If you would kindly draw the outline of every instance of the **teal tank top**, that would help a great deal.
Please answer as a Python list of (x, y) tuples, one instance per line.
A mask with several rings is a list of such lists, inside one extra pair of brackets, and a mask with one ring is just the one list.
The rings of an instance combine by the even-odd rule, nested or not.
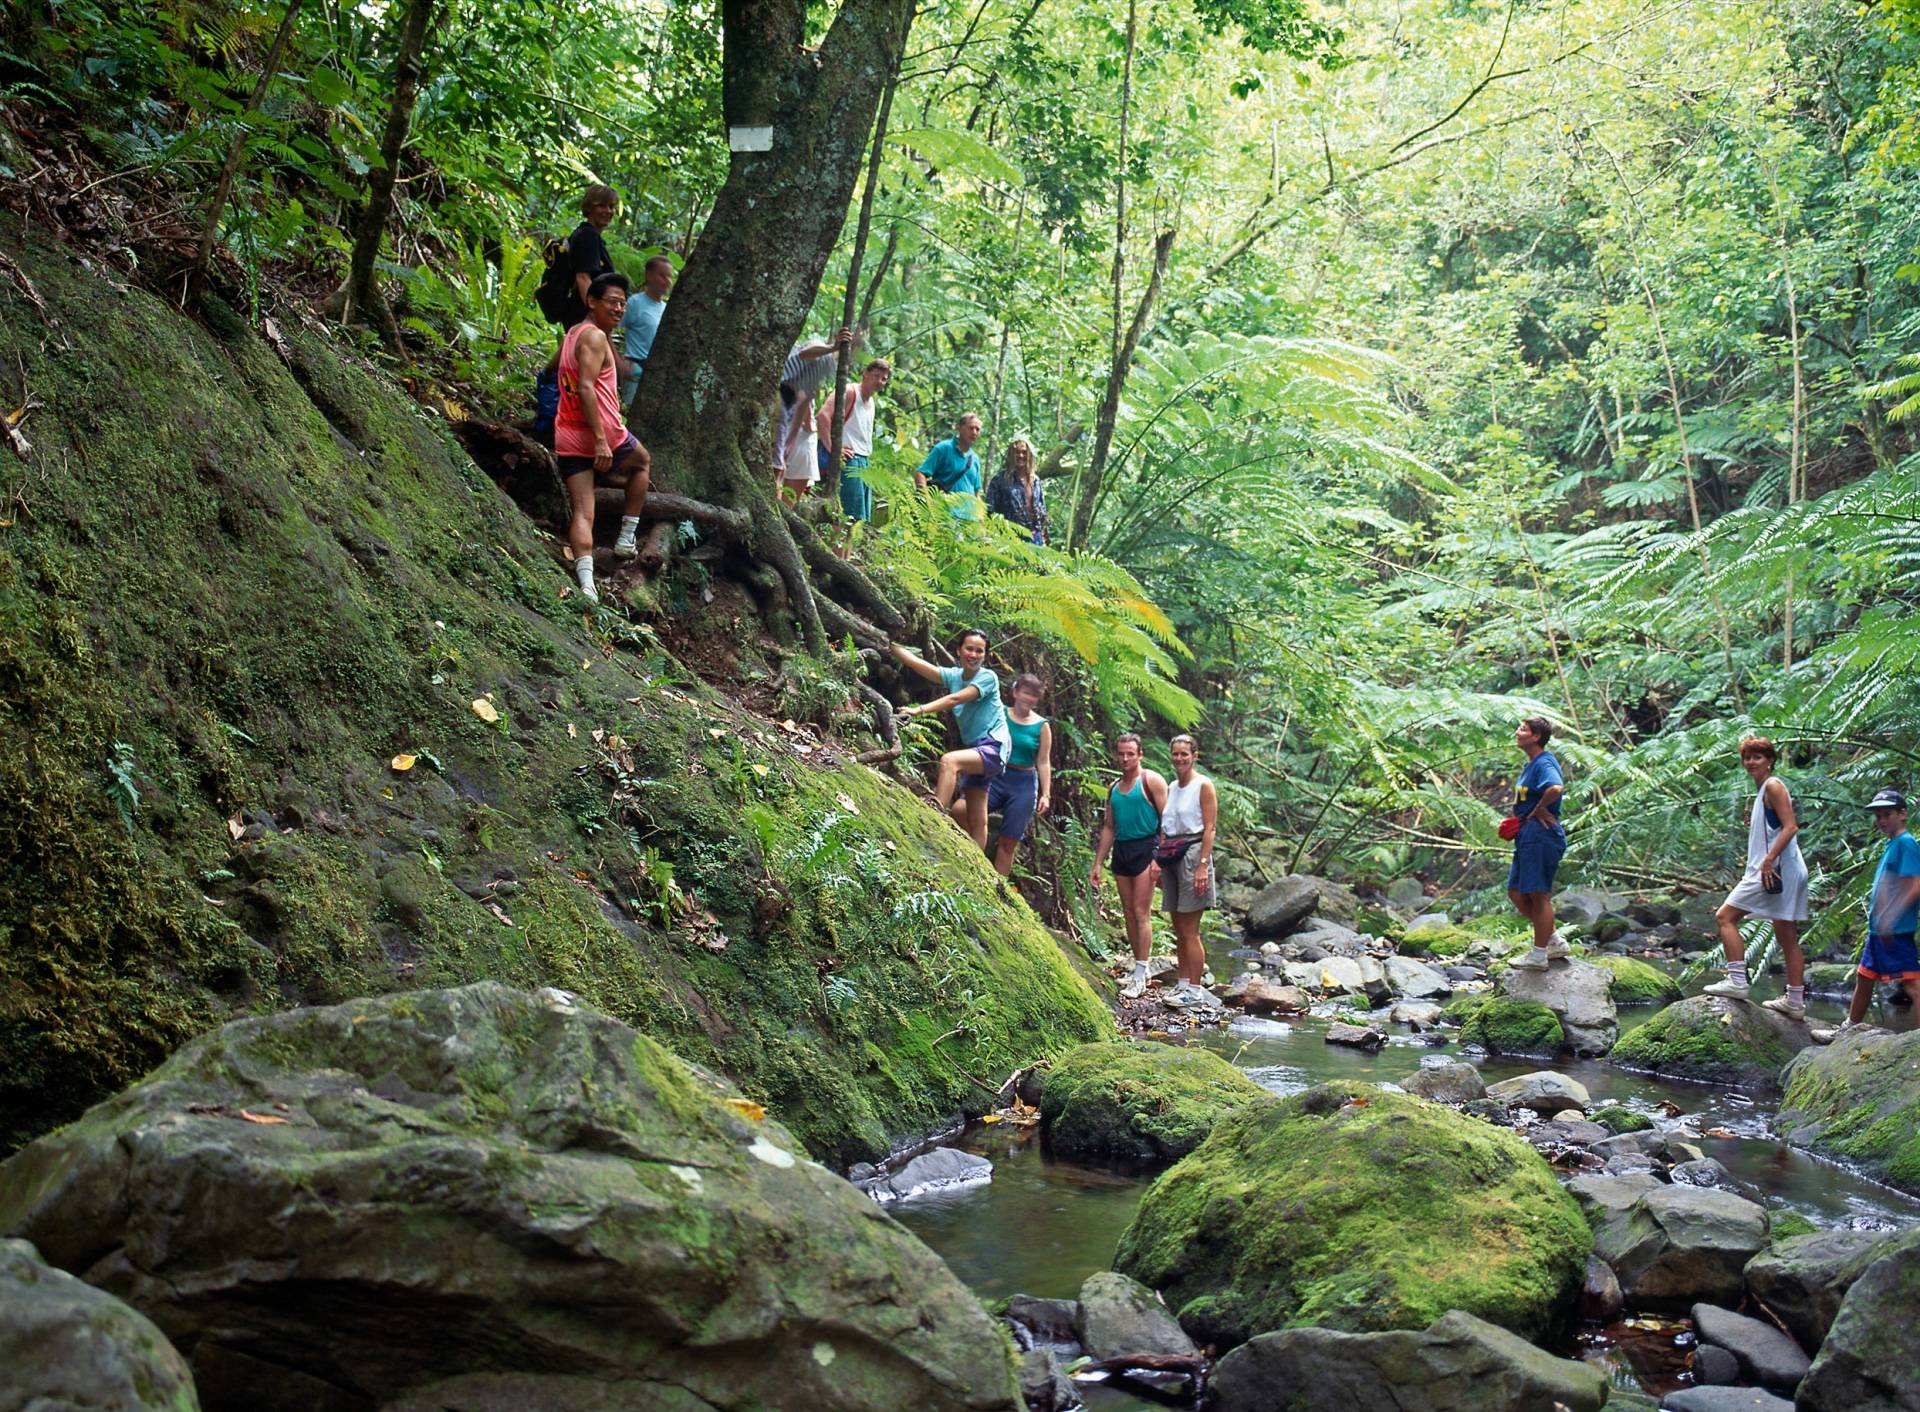
[(1113, 807), (1116, 841), (1134, 840), (1158, 835), (1160, 825), (1160, 814), (1145, 789), (1143, 777), (1137, 779), (1131, 792), (1121, 793), (1116, 786), (1110, 786), (1109, 795)]
[(1011, 740), (1011, 750), (1007, 763), (1010, 768), (1021, 769), (1030, 769), (1036, 766), (1038, 752), (1042, 730), (1047, 723), (1045, 717), (1036, 717), (1029, 725), (1015, 721), (1010, 713), (1006, 718)]

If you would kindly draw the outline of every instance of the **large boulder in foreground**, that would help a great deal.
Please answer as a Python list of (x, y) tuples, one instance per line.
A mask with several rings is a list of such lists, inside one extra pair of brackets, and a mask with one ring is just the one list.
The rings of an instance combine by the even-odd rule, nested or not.
[[(1614, 1269), (1629, 1307), (1679, 1310), (1700, 1302), (1731, 1306), (1740, 1300), (1745, 1266), (1767, 1244), (1769, 1217), (1764, 1208), (1726, 1190), (1678, 1185), (1655, 1185), (1627, 1205), (1611, 1206), (1604, 1194), (1595, 1198), (1597, 1207), (1607, 1213), (1594, 1221), (1594, 1252)], [(1588, 1189), (1602, 1187), (1597, 1180)]]
[(1564, 1045), (1576, 1054), (1587, 1058), (1604, 1055), (1614, 1046), (1619, 1031), (1616, 1007), (1611, 996), (1612, 972), (1579, 959), (1552, 963), (1544, 970), (1509, 968), (1500, 978), (1501, 992), (1513, 1001), (1538, 1003), (1553, 1013), (1564, 1032)]
[(1451, 1311), (1425, 1330), (1356, 1334), (1318, 1328), (1301, 1328), (1260, 1335), (1230, 1352), (1214, 1369), (1209, 1412), (1270, 1412), (1279, 1407), (1303, 1407), (1319, 1412), (1532, 1412), (1558, 1406), (1570, 1412), (1597, 1412), (1607, 1400), (1608, 1378), (1598, 1366), (1552, 1356), (1506, 1330), (1464, 1313)]
[(1313, 1324), (1353, 1331), (1423, 1328), (1448, 1310), (1461, 1309), (1530, 1336), (1576, 1295), (1592, 1239), (1578, 1208), (1537, 1153), (1516, 1135), (1418, 1098), (1350, 1082), (1321, 1085), (1275, 1104), (1252, 1107), (1222, 1121), (1204, 1144), (1150, 1187), (1119, 1243), (1115, 1267), (1160, 1290), (1187, 1330), (1202, 1342), (1227, 1346), (1288, 1325)]
[(1891, 1251), (1897, 1239), (1893, 1232), (1830, 1229), (1778, 1240), (1746, 1266), (1745, 1277), (1749, 1293), (1767, 1307), (1806, 1348), (1818, 1349), (1827, 1336), (1847, 1291), (1867, 1268)]
[(1694, 1081), (1772, 1091), (1779, 1089), (1781, 1070), (1795, 1054), (1813, 1043), (1807, 1026), (1751, 1002), (1703, 994), (1671, 1004), (1620, 1040), (1611, 1053), (1612, 1061), (1624, 1067)]
[(319, 1407), (502, 1409), (527, 1406), (1016, 1409), (1019, 1394), (1004, 1342), (982, 1308), (935, 1257), (847, 1182), (808, 1160), (786, 1131), (622, 1023), (578, 1008), (559, 991), (523, 992), (488, 983), (236, 1021), (189, 1044), (151, 1076), (0, 1165), (0, 1230), (34, 1239), (48, 1259), (129, 1302), (159, 1325), (190, 1360), (206, 1408), (298, 1412)]
[(1050, 1147), (1057, 1156), (1147, 1162), (1178, 1160), (1199, 1145), (1220, 1118), (1248, 1105), (1271, 1101), (1271, 1094), (1214, 1052), (1140, 1040), (1084, 1045), (1069, 1051), (1054, 1063), (1041, 1098), (1040, 1106)]
[(1776, 1127), (1792, 1144), (1856, 1163), (1877, 1178), (1908, 1191), (1920, 1194), (1920, 1030), (1896, 1034), (1868, 1029), (1838, 1037), (1830, 1046), (1805, 1049), (1789, 1066)]
[(1802, 1412), (1920, 1412), (1920, 1265), (1920, 1239), (1902, 1238), (1895, 1249), (1871, 1265), (1849, 1289), (1827, 1338), (1797, 1392), (1796, 1405)]
[(0, 1407), (45, 1412), (63, 1409), (110, 1409), (114, 1412), (198, 1412), (200, 1405), (185, 1361), (152, 1322), (119, 1300), (42, 1261), (30, 1241), (0, 1239)]

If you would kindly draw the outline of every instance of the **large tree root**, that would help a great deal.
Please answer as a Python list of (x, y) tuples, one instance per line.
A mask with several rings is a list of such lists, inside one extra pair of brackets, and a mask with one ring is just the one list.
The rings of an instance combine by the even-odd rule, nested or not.
[(857, 763), (871, 765), (893, 761), (902, 753), (902, 747), (892, 702), (871, 686), (861, 683), (859, 687), (860, 695), (873, 707), (876, 733), (880, 735), (884, 743), (882, 748), (864, 751), (854, 756)]

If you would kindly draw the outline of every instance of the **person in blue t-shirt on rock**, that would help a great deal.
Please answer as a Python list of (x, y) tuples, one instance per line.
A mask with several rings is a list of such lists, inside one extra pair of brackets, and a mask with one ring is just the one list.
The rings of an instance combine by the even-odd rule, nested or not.
[(951, 497), (965, 497), (949, 501), (949, 510), (955, 519), (979, 519), (979, 498), (983, 485), (979, 455), (972, 448), (982, 430), (982, 419), (969, 411), (956, 420), (954, 436), (936, 444), (928, 453), (915, 473), (916, 485), (923, 489), (930, 484)]
[(1519, 821), (1508, 882), (1508, 895), (1514, 906), (1533, 925), (1534, 943), (1528, 954), (1511, 962), (1516, 969), (1546, 969), (1552, 961), (1569, 959), (1569, 947), (1556, 929), (1551, 894), (1555, 872), (1566, 849), (1566, 833), (1559, 819), (1565, 781), (1555, 756), (1546, 748), (1552, 734), (1552, 725), (1543, 716), (1524, 719), (1516, 728), (1516, 743), (1528, 758), (1517, 784), (1512, 816)]
[(902, 708), (899, 714), (908, 717), (953, 709), (963, 748), (942, 754), (935, 797), (941, 813), (949, 813), (957, 793), (965, 800), (965, 829), (981, 849), (986, 847), (988, 814), (987, 797), (989, 784), (1002, 773), (1011, 750), (1011, 739), (997, 675), (985, 665), (989, 644), (985, 632), (971, 628), (961, 635), (953, 651), (960, 664), (954, 667), (937, 667), (897, 643), (891, 648), (896, 659), (919, 676), (943, 688), (946, 694), (931, 702)]
[(1816, 1040), (1826, 1040), (1862, 1024), (1877, 983), (1899, 983), (1916, 1005), (1920, 1005), (1920, 955), (1916, 951), (1916, 926), (1920, 919), (1920, 844), (1908, 830), (1907, 799), (1897, 788), (1881, 789), (1866, 806), (1873, 814), (1875, 825), (1887, 840), (1868, 898), (1867, 936), (1857, 969), (1856, 984), (1847, 1021), (1836, 1031), (1814, 1033)]

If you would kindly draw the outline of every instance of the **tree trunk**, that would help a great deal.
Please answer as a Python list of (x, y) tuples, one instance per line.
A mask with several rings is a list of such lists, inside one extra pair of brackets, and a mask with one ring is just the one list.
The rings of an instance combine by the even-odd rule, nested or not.
[(377, 301), (373, 287), (373, 269), (385, 235), (399, 163), (407, 138), (422, 69), (421, 61), (435, 5), (433, 0), (412, 0), (404, 16), (400, 48), (396, 61), (393, 93), (382, 141), (381, 162), (369, 175), (367, 199), (357, 219), (348, 277), (343, 288), (338, 314), (343, 323), (373, 311)]
[(727, 179), (670, 300), (635, 403), (635, 429), (652, 452), (655, 475), (673, 489), (747, 511), (749, 551), (779, 571), (810, 648), (826, 640), (800, 555), (773, 499), (771, 455), (780, 368), (803, 324), (846, 216), (882, 91), (900, 56), (911, 19), (912, 0), (845, 0), (816, 54), (803, 51), (805, 7), (797, 0), (722, 0), (725, 53), (723, 104), (730, 129), (772, 127), (769, 151), (734, 150)]
[(249, 120), (260, 107), (277, 71), (299, 11), (301, 0), (288, 0), (282, 19), (271, 45), (258, 81), (237, 121), (236, 129), (220, 172), (202, 229), (195, 257), (186, 285), (186, 302), (196, 299), (205, 283), (214, 244), (231, 189), (244, 157)]

